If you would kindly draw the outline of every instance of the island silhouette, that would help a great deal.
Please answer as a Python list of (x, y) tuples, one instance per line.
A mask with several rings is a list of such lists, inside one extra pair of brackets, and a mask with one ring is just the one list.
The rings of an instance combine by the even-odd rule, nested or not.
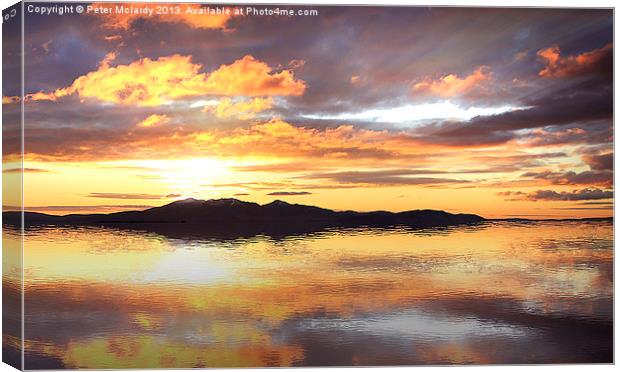
[[(365, 227), (388, 228), (392, 227), (427, 228), (474, 224), (486, 221), (483, 217), (473, 214), (454, 214), (439, 210), (413, 210), (400, 212), (378, 211), (367, 212), (347, 211), (338, 211), (307, 205), (293, 204), (278, 200), (263, 205), (231, 198), (203, 200), (190, 198), (143, 210), (118, 212), (106, 214), (78, 214), (56, 215), (24, 211), (24, 228), (30, 228), (43, 225), (86, 226), (106, 226), (150, 231), (176, 237), (199, 236), (242, 237), (263, 234), (274, 236), (285, 236), (319, 231), (332, 228), (358, 228)], [(21, 224), (21, 212), (17, 211), (3, 212), (3, 223), (17, 226)]]

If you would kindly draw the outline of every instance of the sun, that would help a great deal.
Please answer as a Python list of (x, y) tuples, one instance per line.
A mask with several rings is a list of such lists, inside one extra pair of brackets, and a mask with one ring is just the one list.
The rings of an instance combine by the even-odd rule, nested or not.
[(144, 160), (131, 161), (127, 162), (130, 165), (143, 170), (145, 179), (164, 185), (172, 193), (181, 195), (181, 197), (194, 197), (198, 194), (204, 194), (203, 189), (208, 185), (213, 183), (224, 182), (232, 176), (232, 172), (231, 168), (237, 164), (235, 161), (213, 158), (193, 158), (189, 159)]

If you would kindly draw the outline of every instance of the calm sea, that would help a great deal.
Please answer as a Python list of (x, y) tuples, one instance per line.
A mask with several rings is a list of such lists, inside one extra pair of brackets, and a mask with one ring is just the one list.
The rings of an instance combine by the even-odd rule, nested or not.
[[(297, 236), (259, 236), (227, 239), (173, 238), (147, 232), (90, 227), (78, 228), (41, 227), (27, 231), (24, 259), (26, 368), (116, 368), (370, 365), (464, 364), (613, 362), (613, 226), (611, 222), (561, 222), (500, 222), (444, 229), (411, 230), (406, 228), (337, 230)], [(19, 236), (9, 230), (5, 237), (5, 247)]]

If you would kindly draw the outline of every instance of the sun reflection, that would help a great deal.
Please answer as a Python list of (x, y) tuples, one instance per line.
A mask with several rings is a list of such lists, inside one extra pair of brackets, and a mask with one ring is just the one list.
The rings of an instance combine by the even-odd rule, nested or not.
[[(530, 226), (502, 223), (480, 227), (415, 232), (380, 230), (331, 231), (308, 236), (275, 239), (264, 236), (226, 241), (177, 239), (153, 234), (98, 228), (79, 229), (49, 228), (27, 233), (26, 334), (28, 350), (61, 360), (67, 367), (84, 368), (227, 367), (312, 364), (315, 342), (343, 349), (348, 342), (398, 342), (401, 348), (382, 350), (396, 360), (413, 363), (450, 362), (502, 362), (506, 356), (485, 355), (480, 348), (489, 348), (494, 339), (527, 347), (533, 343), (531, 336), (567, 324), (562, 319), (591, 319), (591, 327), (605, 327), (611, 317), (612, 275), (611, 224), (548, 222)], [(360, 355), (342, 353), (347, 363), (372, 364), (377, 360)], [(419, 352), (415, 355), (399, 354), (414, 345)], [(591, 334), (605, 335), (605, 328), (595, 328)], [(46, 315), (51, 312), (57, 314), (52, 325)]]

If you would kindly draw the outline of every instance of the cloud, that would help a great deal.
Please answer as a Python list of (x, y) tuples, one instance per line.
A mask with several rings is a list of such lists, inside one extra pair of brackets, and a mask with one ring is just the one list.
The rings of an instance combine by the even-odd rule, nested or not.
[(362, 184), (386, 186), (391, 185), (429, 185), (446, 184), (467, 183), (470, 181), (446, 178), (420, 177), (412, 177), (412, 176), (422, 175), (442, 174), (446, 173), (442, 171), (426, 170), (404, 169), (391, 169), (389, 170), (363, 171), (350, 171), (336, 172), (316, 173), (303, 176), (299, 178), (316, 179), (325, 179), (340, 183)]
[(607, 205), (609, 206), (591, 207), (570, 207), (554, 208), (552, 209), (561, 210), (607, 210), (611, 211), (613, 210), (612, 205)]
[[(526, 108), (514, 110), (498, 114), (475, 117), (467, 121), (445, 121), (422, 126), (417, 129), (418, 139), (423, 142), (454, 146), (487, 146), (501, 144), (527, 136), (523, 129), (552, 128), (557, 128), (564, 126), (572, 126), (578, 123), (585, 128), (591, 127), (593, 123), (604, 121), (610, 125), (607, 121), (612, 118), (613, 112), (612, 88), (608, 81), (604, 82), (600, 81), (582, 81), (577, 83), (548, 90), (539, 95), (529, 97), (522, 103)], [(600, 138), (596, 136), (591, 139)]]
[(525, 198), (529, 200), (536, 201), (542, 200), (547, 201), (579, 201), (588, 200), (613, 199), (613, 191), (603, 190), (596, 188), (585, 188), (587, 189), (576, 190), (569, 192), (559, 192), (551, 190), (538, 190), (534, 192), (526, 194)]
[(229, 65), (223, 65), (208, 76), (205, 80), (206, 85), (215, 92), (210, 94), (231, 95), (262, 96), (266, 95), (285, 96), (291, 95), (296, 96), (303, 94), (306, 88), (306, 84), (302, 81), (295, 79), (292, 69), (276, 72), (265, 63), (257, 60), (252, 55), (247, 55), (242, 58)]
[(241, 188), (250, 191), (269, 191), (285, 189), (293, 189), (297, 190), (302, 189), (336, 189), (355, 188), (355, 185), (341, 185), (320, 183), (299, 183), (288, 180), (278, 182), (248, 182), (226, 183), (202, 185), (205, 187), (210, 188)]
[(578, 76), (593, 73), (611, 76), (613, 69), (613, 45), (610, 43), (601, 48), (597, 49), (574, 56), (570, 56), (562, 57), (560, 47), (556, 45), (538, 51), (537, 55), (539, 59), (546, 67), (539, 71), (539, 76), (553, 78)]
[(491, 170), (495, 169), (512, 171), (532, 167), (541, 166), (545, 164), (544, 162), (550, 159), (555, 159), (566, 158), (567, 154), (563, 152), (529, 153), (516, 152), (518, 153), (506, 154), (477, 154), (471, 157), (471, 160), (476, 164), (484, 164), (490, 167)]
[(96, 70), (79, 77), (68, 87), (58, 89), (50, 93), (40, 92), (28, 94), (26, 100), (49, 100), (54, 101), (62, 97), (76, 94), (82, 99), (95, 99), (102, 102), (127, 105), (150, 106), (160, 105), (176, 99), (209, 95), (232, 96), (236, 95), (247, 96), (297, 96), (303, 94), (307, 85), (302, 81), (296, 79), (292, 70), (275, 71), (265, 63), (248, 54), (228, 65), (222, 65), (212, 73), (200, 73), (202, 66), (191, 61), (191, 57), (176, 54), (155, 60), (144, 58), (125, 65), (109, 66), (111, 56), (106, 56)]
[(199, 142), (220, 152), (234, 155), (251, 154), (259, 155), (264, 154), (275, 156), (303, 156), (322, 157), (334, 159), (381, 158), (391, 158), (401, 149), (406, 149), (403, 143), (408, 141), (407, 137), (399, 133), (362, 129), (347, 125), (343, 125), (333, 128), (320, 129), (305, 127), (298, 127), (279, 119), (274, 119), (267, 122), (253, 125), (248, 128), (237, 128), (230, 131), (220, 132), (211, 132), (196, 136)]
[[(155, 126), (148, 128), (138, 128), (133, 124), (127, 128), (94, 126), (74, 127), (61, 126), (54, 128), (33, 128), (26, 131), (27, 157), (34, 160), (67, 161), (110, 160), (117, 159), (174, 158), (192, 156), (265, 156), (285, 158), (321, 158), (334, 161), (369, 159), (411, 159), (411, 157), (428, 156), (427, 152), (419, 154), (422, 150), (414, 146), (414, 139), (406, 133), (381, 130), (362, 129), (347, 125), (324, 129), (296, 126), (278, 119), (265, 122), (257, 123), (245, 128), (241, 127), (228, 129), (203, 129), (199, 125), (187, 123)], [(4, 132), (5, 137), (19, 136), (20, 132), (16, 129)], [(4, 149), (6, 155), (20, 152), (19, 146)]]
[(526, 51), (523, 51), (515, 53), (514, 58), (515, 61), (520, 61), (524, 60), (527, 56), (529, 52), (530, 51), (524, 50)]
[(167, 115), (160, 115), (154, 114), (149, 116), (137, 124), (138, 127), (142, 127), (147, 128), (159, 126), (167, 123), (171, 120), (170, 119)]
[(521, 175), (522, 178), (527, 178), (546, 181), (551, 184), (558, 185), (588, 185), (611, 186), (613, 182), (613, 172), (606, 170), (604, 171), (584, 171), (578, 173), (574, 171), (562, 172), (547, 171), (535, 172), (526, 172)]
[(166, 198), (177, 198), (183, 196), (180, 194), (167, 194), (163, 197)]
[(413, 84), (412, 89), (413, 92), (437, 97), (448, 98), (459, 96), (469, 93), (476, 89), (482, 89), (482, 83), (491, 80), (491, 73), (487, 67), (481, 66), (470, 74), (464, 77), (460, 77), (454, 74), (449, 74), (436, 79), (428, 77)]
[[(452, 149), (421, 143), (413, 132), (365, 129), (348, 125), (322, 129), (291, 124), (279, 119), (256, 123), (246, 127), (205, 129), (201, 126), (176, 119), (165, 125), (155, 125), (147, 128), (139, 127), (131, 119), (127, 127), (109, 128), (99, 125), (88, 127), (33, 128), (26, 132), (27, 158), (35, 160), (64, 161), (75, 161), (199, 157), (267, 157), (276, 163), (243, 165), (233, 167), (233, 171), (250, 172), (291, 172), (302, 173), (322, 171), (348, 166), (368, 165), (368, 160), (378, 161), (389, 170), (407, 167), (414, 161), (418, 169), (405, 169), (406, 174), (382, 174), (386, 176), (408, 176), (425, 174), (490, 173), (519, 171), (524, 172), (529, 168), (545, 166), (567, 156), (564, 152), (542, 152), (530, 153), (522, 151), (459, 151), (458, 156)], [(424, 180), (391, 179), (390, 182), (423, 182)], [(10, 131), (4, 133), (9, 137), (13, 135)]]
[(19, 103), (20, 101), (20, 97), (18, 96), (3, 96), (2, 99), (2, 104), (12, 104)]
[(50, 51), (50, 45), (52, 44), (52, 40), (48, 40), (48, 41), (41, 44), (41, 47), (47, 55)]
[(92, 3), (89, 9), (99, 9), (99, 13), (88, 12), (101, 20), (104, 27), (112, 29), (118, 29), (127, 31), (133, 27), (136, 21), (143, 20), (150, 22), (171, 23), (183, 24), (195, 29), (212, 29), (227, 30), (227, 24), (234, 16), (234, 8), (226, 7), (227, 11), (222, 14), (206, 14), (208, 7), (204, 7), (199, 4), (175, 4), (174, 6), (179, 8), (178, 13), (174, 10), (164, 14), (158, 14), (157, 9), (158, 5), (150, 3), (131, 3), (132, 6), (142, 9), (150, 9), (153, 13), (150, 15), (126, 12), (121, 13), (114, 10), (119, 6), (125, 6), (128, 4), (110, 3)]
[(497, 192), (496, 195), (501, 196), (507, 198), (504, 200), (509, 201), (516, 201), (524, 199), (524, 198), (527, 194), (525, 192), (519, 191), (504, 191), (502, 192)]
[(277, 192), (273, 192), (266, 194), (269, 196), (295, 196), (310, 195), (313, 193), (304, 191), (297, 192), (285, 191), (279, 191)]
[(273, 104), (273, 100), (271, 97), (263, 98), (259, 97), (249, 100), (243, 100), (234, 102), (230, 97), (220, 99), (215, 105), (206, 105), (203, 110), (203, 111), (211, 113), (220, 118), (238, 118), (242, 120), (252, 119), (256, 114), (262, 112), (271, 108)]
[[(52, 212), (60, 213), (64, 213), (68, 212), (73, 213), (99, 213), (97, 212), (108, 213), (122, 211), (142, 210), (154, 207), (149, 205), (55, 205), (51, 206), (27, 206), (23, 209), (27, 211), (48, 213)], [(17, 206), (4, 206), (5, 210), (21, 210), (21, 208)]]
[(139, 200), (151, 200), (169, 198), (176, 198), (182, 196), (179, 194), (171, 194), (163, 195), (155, 194), (133, 193), (101, 193), (95, 192), (87, 195), (88, 197), (97, 198), (116, 199)]
[(111, 62), (112, 62), (116, 59), (118, 54), (115, 51), (107, 53), (104, 57), (104, 59), (100, 61), (98, 65), (100, 69), (106, 69), (110, 67)]
[(613, 128), (609, 123), (603, 122), (599, 124), (588, 124), (587, 128), (575, 127), (552, 127), (539, 129), (535, 129), (523, 134), (517, 141), (525, 146), (532, 147), (583, 144), (592, 144), (609, 143), (613, 142)]
[(582, 160), (589, 165), (592, 170), (601, 171), (613, 171), (613, 151), (612, 153), (598, 154), (600, 155), (587, 154), (582, 156)]
[(104, 40), (109, 41), (117, 41), (122, 39), (122, 36), (120, 35), (109, 35), (104, 37)]
[(321, 167), (318, 167), (314, 164), (305, 163), (301, 162), (297, 162), (293, 163), (286, 163), (264, 164), (257, 164), (241, 166), (236, 166), (230, 167), (234, 170), (240, 172), (272, 172), (277, 173), (281, 172), (285, 173), (290, 172), (302, 172), (311, 170), (315, 170)]
[(48, 173), (52, 171), (50, 171), (45, 169), (35, 168), (10, 168), (8, 169), (3, 169), (2, 173), (20, 173), (24, 172), (29, 173)]

